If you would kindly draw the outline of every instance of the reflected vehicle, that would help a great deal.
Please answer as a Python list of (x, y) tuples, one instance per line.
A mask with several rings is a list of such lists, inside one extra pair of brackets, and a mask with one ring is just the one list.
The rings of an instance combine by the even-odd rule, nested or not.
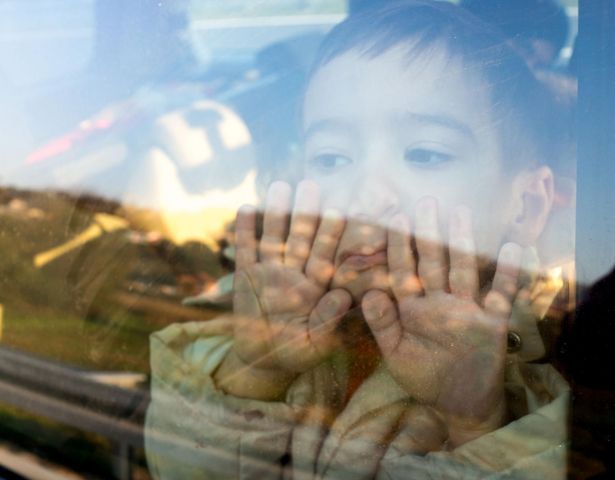
[[(91, 117), (80, 121), (77, 127), (68, 133), (44, 142), (29, 153), (20, 166), (9, 165), (2, 176), (7, 184), (23, 189), (60, 191), (77, 197), (100, 198), (101, 202), (119, 206), (117, 214), (128, 222), (127, 226), (157, 235), (175, 245), (200, 242), (217, 252), (225, 235), (225, 228), (241, 204), (256, 202), (259, 189), (274, 175), (292, 177), (288, 160), (296, 155), (295, 104), (311, 59), (324, 31), (337, 16), (325, 16), (295, 25), (291, 17), (242, 23), (241, 19), (234, 20), (243, 31), (230, 40), (224, 38), (236, 27), (230, 26), (219, 28), (215, 21), (198, 21), (192, 36), (201, 37), (193, 48), (198, 51), (204, 41), (214, 44), (204, 56), (218, 55), (202, 71), (190, 65), (174, 75), (140, 86), (126, 99), (113, 102)], [(247, 39), (270, 26), (277, 32), (263, 35), (256, 45), (245, 45)], [(56, 245), (51, 251), (67, 251), (83, 243), (74, 238), (68, 245)], [(235, 51), (243, 43), (243, 50)]]
[[(424, 65), (404, 80), (407, 85), (422, 75), (432, 76), (453, 105), (459, 106), (455, 93), (472, 91), (463, 124), (410, 115), (377, 132), (364, 124), (318, 125), (334, 111), (357, 122), (367, 110), (376, 118), (385, 108), (400, 75), (385, 60), (372, 78), (369, 69), (333, 61), (318, 74), (318, 85), (306, 88), (306, 79), (315, 79), (312, 63), (327, 32), (346, 17), (389, 2), (351, 1), (227, 1), (133, 2), (84, 0), (77, 8), (61, 0), (31, 0), (40, 7), (37, 17), (12, 0), (0, 7), (31, 28), (0, 35), (0, 70), (8, 73), (14, 133), (1, 173), (0, 200), (3, 293), (1, 299), (0, 431), (17, 454), (7, 459), (6, 469), (28, 477), (30, 469), (86, 478), (189, 478), (210, 468), (210, 477), (233, 477), (235, 440), (247, 423), (262, 421), (262, 400), (280, 400), (284, 393), (262, 397), (245, 371), (252, 363), (267, 371), (268, 352), (250, 350), (260, 339), (253, 322), (224, 324), (233, 311), (253, 320), (254, 311), (233, 299), (234, 270), (245, 268), (256, 244), (262, 261), (272, 210), (285, 201), (287, 218), (276, 223), (278, 230), (293, 231), (290, 197), (315, 217), (323, 213), (307, 200), (305, 177), (317, 185), (323, 209), (342, 209), (347, 222), (333, 263), (337, 275), (323, 282), (350, 295), (335, 299), (340, 310), (347, 301), (351, 320), (338, 327), (347, 345), (331, 344), (356, 356), (354, 370), (312, 404), (291, 451), (279, 447), (280, 437), (261, 437), (267, 448), (246, 444), (245, 465), (259, 476), (321, 468), (335, 448), (335, 432), (355, 438), (330, 458), (324, 478), (353, 478), (356, 470), (372, 479), (382, 464), (394, 472), (421, 466), (388, 448), (444, 456), (471, 438), (442, 434), (441, 417), (431, 415), (434, 393), (427, 388), (410, 392), (420, 407), (408, 413), (406, 368), (378, 376), (384, 356), (377, 326), (388, 303), (379, 303), (372, 318), (363, 313), (365, 292), (376, 287), (398, 302), (399, 292), (390, 288), (388, 246), (398, 229), (388, 229), (397, 200), (412, 218), (420, 197), (435, 195), (440, 203), (440, 236), (449, 238), (447, 214), (460, 201), (489, 215), (475, 217), (477, 255), (472, 294), (482, 308), (496, 270), (502, 231), (490, 238), (511, 207), (495, 201), (507, 187), (478, 167), (450, 174), (449, 180), (466, 180), (457, 192), (444, 181), (434, 190), (423, 164), (445, 165), (452, 154), (425, 144), (404, 151), (404, 163), (414, 168), (412, 177), (390, 161), (391, 144), (381, 140), (404, 126), (402, 144), (425, 129), (439, 138), (455, 135), (455, 146), (467, 151), (463, 127), (470, 122), (483, 158), (498, 156), (482, 143), (491, 121), (472, 116), (480, 110), (481, 88), (467, 89), (461, 74), (447, 83)], [(568, 375), (569, 356), (557, 357), (576, 302), (575, 223), (577, 189), (574, 132), (556, 130), (562, 145), (550, 181), (538, 179), (522, 198), (550, 198), (532, 212), (543, 213), (535, 247), (540, 252), (541, 270), (528, 261), (513, 268), (530, 289), (522, 290), (510, 328), (498, 341), (538, 372), (553, 365)], [(490, 430), (496, 447), (500, 427), (554, 401), (565, 428), (564, 386), (550, 391), (518, 387), (516, 410)], [(556, 89), (563, 123), (576, 98), (576, 79), (565, 67), (573, 51), (574, 32), (553, 66), (544, 67), (543, 76)], [(218, 418), (213, 437), (199, 434), (210, 427), (202, 410), (182, 408), (201, 392), (230, 396), (239, 419)], [(31, 41), (22, 58), (38, 57), (37, 36), (50, 44), (38, 85), (9, 53), (18, 38)], [(358, 430), (341, 410), (373, 392), (372, 417)], [(578, 476), (604, 472), (603, 460), (583, 443)], [(546, 436), (532, 440), (560, 443), (554, 476), (563, 477), (568, 439), (545, 428)], [(436, 267), (447, 272), (443, 283), (455, 282), (449, 262), (468, 260), (447, 245)], [(219, 329), (245, 341), (243, 350), (208, 341)], [(399, 250), (395, 256), (428, 257), (428, 244), (406, 238), (410, 251)], [(307, 304), (288, 286), (272, 292), (273, 300)], [(260, 262), (242, 286), (258, 298)], [(243, 230), (236, 223), (237, 210), (246, 203), (259, 208), (244, 218)], [(411, 418), (427, 428), (409, 448)], [(577, 22), (576, 2), (566, 1), (563, 8), (572, 26)], [(417, 90), (408, 105), (437, 95)], [(276, 179), (293, 188), (266, 194)], [(353, 163), (370, 138), (369, 159)], [(51, 26), (46, 34), (33, 30), (45, 17)], [(64, 35), (53, 27), (54, 20), (73, 26)], [(305, 454), (310, 442), (323, 444), (319, 454)], [(286, 392), (288, 377), (276, 374), (274, 382)], [(382, 85), (371, 100), (364, 95), (368, 85)], [(218, 393), (211, 393), (203, 371), (211, 373)], [(376, 409), (390, 420), (386, 429), (376, 419)], [(277, 248), (298, 237), (279, 235)], [(412, 192), (395, 201), (403, 183)], [(333, 434), (309, 433), (309, 424)], [(226, 403), (207, 397), (214, 407), (227, 408)], [(167, 399), (166, 381), (178, 387)], [(245, 410), (242, 400), (247, 397), (257, 401)], [(457, 294), (449, 284), (439, 294)], [(470, 374), (465, 387), (481, 380)], [(531, 318), (523, 313), (528, 302), (532, 304)], [(309, 349), (298, 350), (309, 364)]]
[[(77, 472), (101, 478), (148, 476), (142, 449), (142, 422), (148, 400), (149, 334), (173, 322), (213, 318), (226, 298), (233, 260), (232, 221), (240, 204), (257, 202), (259, 193), (273, 175), (293, 177), (286, 162), (296, 154), (294, 99), (298, 96), (312, 57), (324, 32), (344, 15), (342, 2), (330, 7), (297, 5), (287, 16), (270, 16), (276, 11), (247, 13), (245, 5), (173, 5), (159, 9), (157, 2), (84, 2), (79, 5), (35, 1), (30, 4), (6, 1), (0, 7), (6, 15), (7, 34), (0, 39), (0, 68), (8, 74), (1, 91), (11, 102), (2, 115), (8, 126), (10, 143), (3, 142), (2, 189), (3, 249), (11, 253), (1, 262), (2, 280), (7, 283), (0, 302), (6, 367), (3, 371), (3, 433), (24, 451), (37, 450), (41, 459), (9, 458), (10, 468), (19, 473), (42, 461), (42, 471)], [(195, 296), (212, 304), (211, 308), (184, 306), (182, 300)], [(24, 425), (33, 425), (34, 435), (23, 433)], [(33, 30), (43, 23), (50, 27), (43, 33)], [(168, 56), (175, 49), (192, 55)], [(114, 22), (132, 16), (136, 22)], [(14, 381), (23, 387), (14, 392)], [(149, 50), (157, 42), (160, 51)]]

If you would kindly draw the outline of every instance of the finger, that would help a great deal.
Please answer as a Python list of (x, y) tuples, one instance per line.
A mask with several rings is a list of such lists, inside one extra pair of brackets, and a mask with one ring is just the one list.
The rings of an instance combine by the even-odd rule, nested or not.
[(335, 330), (340, 321), (349, 309), (352, 303), (352, 298), (349, 293), (342, 289), (335, 289), (330, 291), (322, 297), (310, 315), (308, 324), (309, 330), (309, 335), (313, 346), (319, 354), (324, 355), (328, 354), (337, 343), (335, 336)]
[(306, 274), (308, 278), (322, 286), (326, 286), (330, 281), (333, 275), (334, 269), (334, 259), (337, 248), (345, 226), (345, 221), (343, 216), (337, 210), (327, 210), (324, 214), (313, 243), (306, 267)]
[(254, 289), (252, 281), (246, 271), (240, 271), (234, 276), (233, 299), (233, 318), (235, 338), (237, 342), (256, 350), (262, 346), (263, 342), (268, 342), (268, 330), (259, 299)]
[(284, 261), (286, 265), (302, 270), (305, 266), (310, 252), (318, 224), (319, 200), (319, 189), (317, 183), (310, 181), (303, 181), (299, 183), (297, 190), (294, 209), (292, 215), (289, 235), (287, 240)]
[(438, 221), (438, 210), (437, 201), (431, 197), (424, 197), (417, 204), (415, 225), (416, 224), (415, 232), (418, 257), (418, 271), (421, 282), (426, 293), (444, 290), (447, 284), (444, 251)]
[(267, 196), (264, 215), (263, 226), (263, 234), (261, 239), (259, 251), (260, 259), (263, 263), (281, 263), (283, 259), (283, 253), (287, 230), (288, 220), (288, 216), (290, 211), (292, 192), (290, 187), (286, 182), (273, 182), (270, 187)]
[(449, 223), (449, 251), (450, 259), (449, 286), (452, 293), (460, 297), (472, 299), (477, 297), (479, 286), (478, 271), (475, 246), (472, 230), (472, 224), (471, 211), (465, 207), (458, 207), (452, 211)]
[(256, 211), (254, 207), (250, 205), (244, 205), (238, 210), (235, 227), (235, 237), (236, 253), (235, 257), (236, 267), (236, 271), (242, 270), (257, 262), (256, 241), (255, 233), (256, 229)]
[(371, 330), (383, 354), (386, 355), (393, 353), (397, 348), (402, 338), (402, 328), (396, 308), (391, 299), (383, 292), (379, 290), (371, 290), (364, 295), (361, 303), (363, 314), (367, 323)]
[(517, 292), (517, 284), (522, 254), (521, 247), (513, 243), (507, 243), (501, 248), (491, 289), (485, 298), (484, 305), (486, 310), (492, 314), (502, 318), (508, 318), (511, 312), (513, 302)]
[(398, 214), (393, 217), (389, 225), (387, 243), (387, 255), (391, 285), (394, 295), (398, 302), (409, 296), (414, 296), (420, 293), (422, 289), (416, 271), (416, 267), (410, 241), (410, 231), (411, 233), (410, 221), (406, 215), (402, 214)]

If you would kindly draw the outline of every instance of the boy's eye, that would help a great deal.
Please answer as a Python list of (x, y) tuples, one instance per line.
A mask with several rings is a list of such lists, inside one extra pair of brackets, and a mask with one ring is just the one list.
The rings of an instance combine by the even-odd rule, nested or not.
[(448, 154), (428, 149), (420, 148), (414, 148), (405, 150), (404, 159), (408, 162), (423, 166), (431, 166), (447, 162), (453, 160), (453, 155)]
[(324, 171), (331, 171), (336, 169), (347, 165), (351, 163), (351, 160), (347, 157), (341, 155), (335, 154), (321, 154), (314, 157), (309, 163), (314, 167)]

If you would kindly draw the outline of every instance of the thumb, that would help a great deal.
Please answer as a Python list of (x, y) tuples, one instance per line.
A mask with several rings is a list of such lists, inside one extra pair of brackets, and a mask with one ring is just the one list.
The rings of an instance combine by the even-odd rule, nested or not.
[(364, 317), (374, 336), (383, 354), (388, 354), (396, 349), (402, 336), (402, 329), (396, 308), (392, 300), (383, 291), (377, 290), (370, 290), (364, 296), (362, 300), (361, 305)]
[(309, 334), (313, 345), (320, 353), (326, 353), (335, 346), (334, 332), (341, 319), (348, 311), (352, 303), (352, 298), (348, 292), (342, 289), (335, 289), (326, 293), (320, 300), (310, 315), (309, 320)]

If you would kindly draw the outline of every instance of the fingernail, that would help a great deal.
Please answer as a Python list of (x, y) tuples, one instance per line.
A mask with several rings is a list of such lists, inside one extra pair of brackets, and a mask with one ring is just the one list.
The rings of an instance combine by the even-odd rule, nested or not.
[(459, 206), (454, 208), (451, 216), (451, 220), (452, 226), (456, 231), (465, 233), (470, 228), (471, 218), (471, 213), (470, 209), (464, 206)]
[(418, 208), (426, 212), (430, 212), (434, 210), (435, 208), (435, 199), (431, 197), (423, 197), (419, 200), (418, 204)]
[(417, 215), (425, 221), (434, 222), (437, 210), (437, 204), (435, 199), (431, 197), (424, 197), (417, 203)]
[(319, 196), (319, 187), (317, 183), (313, 181), (309, 180), (302, 180), (297, 186), (297, 196), (301, 195), (312, 196)]
[(323, 213), (323, 215), (322, 215), (324, 219), (336, 220), (340, 220), (344, 218), (342, 213), (340, 210), (333, 208), (327, 208)]
[(245, 216), (250, 215), (256, 212), (256, 207), (252, 205), (248, 204), (244, 204), (238, 209), (238, 213)]
[(515, 264), (519, 263), (521, 256), (522, 251), (520, 246), (514, 243), (506, 243), (502, 248), (501, 252), (502, 260), (507, 263), (511, 264)]
[(457, 208), (455, 208), (451, 213), (449, 223), (449, 227), (456, 232), (459, 232), (463, 223), (463, 221)]
[(371, 309), (373, 307), (378, 303), (378, 296), (379, 298), (381, 292), (377, 290), (371, 290), (366, 293), (363, 297), (363, 298), (362, 302), (366, 307)]
[(267, 200), (269, 201), (274, 200), (280, 196), (289, 195), (291, 190), (290, 186), (286, 182), (278, 181), (274, 181), (270, 186), (268, 191)]
[(329, 313), (334, 313), (339, 309), (340, 305), (340, 300), (334, 296), (333, 296), (328, 299), (327, 304), (327, 309)]
[(333, 295), (328, 299), (326, 308), (327, 312), (327, 315), (332, 316), (338, 314), (342, 310), (346, 310), (346, 299), (341, 296)]
[(270, 185), (267, 195), (265, 209), (275, 212), (286, 213), (291, 209), (292, 191), (290, 185), (284, 182), (276, 181)]
[(402, 213), (398, 213), (391, 218), (389, 225), (390, 229), (399, 231), (403, 232), (407, 232), (409, 229), (409, 222), (407, 216)]

